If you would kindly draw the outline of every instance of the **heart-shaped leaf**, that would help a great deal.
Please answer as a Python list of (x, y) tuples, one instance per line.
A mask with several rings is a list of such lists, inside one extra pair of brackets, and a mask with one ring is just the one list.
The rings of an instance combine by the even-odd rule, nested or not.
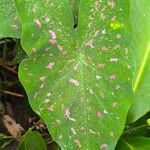
[(19, 20), (18, 17), (15, 7), (13, 0), (0, 0), (0, 38), (8, 37), (19, 38), (20, 38), (21, 32), (21, 25)]
[(81, 149), (91, 149), (95, 150), (104, 149), (114, 149), (117, 141), (124, 127), (127, 112), (133, 98), (132, 83), (132, 70), (131, 61), (133, 58), (130, 49), (130, 42), (131, 38), (130, 34), (129, 17), (129, 5), (128, 0), (121, 2), (117, 0), (104, 2), (92, 0), (83, 0), (80, 2), (79, 21), (78, 29), (73, 29), (73, 18), (67, 0), (35, 1), (16, 0), (16, 4), (23, 26), (23, 34), (22, 43), (29, 56), (21, 65), (19, 69), (19, 77), (27, 92), (30, 103), (33, 109), (44, 119), (51, 134), (54, 140), (60, 145), (62, 149), (70, 150)]
[(135, 78), (133, 86), (133, 88), (135, 92), (135, 99), (133, 103), (129, 112), (128, 118), (128, 122), (134, 122), (149, 111), (150, 111), (150, 11), (149, 13), (150, 7), (150, 1), (148, 0), (131, 0), (131, 20), (132, 26), (133, 38), (132, 49), (134, 50), (134, 54), (136, 59), (136, 69)]

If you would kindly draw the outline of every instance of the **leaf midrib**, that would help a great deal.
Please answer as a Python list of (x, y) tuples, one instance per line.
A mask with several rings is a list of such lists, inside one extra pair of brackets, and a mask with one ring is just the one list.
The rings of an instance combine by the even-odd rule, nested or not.
[(138, 72), (138, 76), (137, 74), (133, 87), (134, 92), (136, 92), (137, 89), (141, 80), (142, 76), (143, 73), (147, 63), (148, 57), (149, 59), (150, 49), (150, 42), (149, 40), (148, 46), (144, 54), (143, 60), (142, 60), (140, 68)]

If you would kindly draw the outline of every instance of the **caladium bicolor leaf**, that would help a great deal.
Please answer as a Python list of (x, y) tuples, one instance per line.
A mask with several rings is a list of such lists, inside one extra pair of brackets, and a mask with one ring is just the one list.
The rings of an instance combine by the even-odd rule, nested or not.
[(136, 60), (136, 68), (135, 79), (133, 84), (133, 88), (135, 92), (135, 99), (133, 103), (129, 112), (128, 118), (128, 122), (134, 122), (149, 111), (150, 111), (150, 10), (150, 1), (148, 0), (131, 0), (131, 20), (132, 26), (133, 38), (132, 49), (133, 49)]
[(36, 149), (39, 150), (37, 149), (42, 150), (46, 150), (47, 148), (46, 149), (46, 145), (44, 141), (44, 140), (39, 132), (35, 131), (33, 133), (30, 129), (29, 131), (27, 131), (24, 137), (21, 141), (19, 145), (18, 150), (31, 150), (35, 149), (34, 150)]
[(146, 150), (150, 149), (150, 138), (146, 137), (127, 137), (129, 138), (120, 140), (116, 148), (116, 150)]
[[(129, 17), (129, 5), (128, 0), (121, 2), (117, 0), (109, 1), (82, 0), (80, 3), (79, 20), (79, 24), (77, 29), (73, 29), (73, 18), (67, 0), (35, 1), (16, 0), (16, 4), (23, 26), (23, 36), (22, 43), (29, 55), (29, 58), (23, 61), (19, 69), (19, 77), (27, 92), (30, 103), (33, 109), (44, 119), (51, 134), (54, 140), (59, 144), (61, 148), (66, 150), (87, 149), (97, 150), (102, 149), (113, 150), (124, 127), (127, 112), (132, 100), (133, 95), (132, 86), (132, 67), (130, 63), (133, 59), (130, 50), (130, 42), (131, 38), (130, 34)], [(50, 22), (46, 22), (45, 16), (49, 17)], [(35, 53), (30, 52), (34, 47)], [(19, 7), (23, 4), (24, 7)]]
[(13, 0), (0, 0), (0, 38), (10, 37), (15, 38), (20, 38), (21, 32), (21, 26), (15, 7)]

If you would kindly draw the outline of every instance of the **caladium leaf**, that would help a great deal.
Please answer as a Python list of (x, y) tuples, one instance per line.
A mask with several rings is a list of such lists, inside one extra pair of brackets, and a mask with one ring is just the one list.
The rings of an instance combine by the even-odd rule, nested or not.
[[(129, 9), (129, 5), (128, 0), (121, 2), (117, 0), (113, 1), (104, 1), (106, 2), (91, 0), (83, 0), (80, 2), (79, 21), (78, 29), (73, 29), (73, 18), (67, 0), (35, 1), (16, 0), (16, 4), (23, 26), (23, 36), (22, 43), (29, 55), (29, 58), (23, 61), (19, 69), (19, 77), (27, 92), (30, 103), (33, 109), (44, 119), (51, 134), (54, 140), (59, 144), (62, 149), (70, 150), (83, 149), (92, 149), (96, 150), (103, 149), (114, 149), (117, 141), (124, 127), (126, 115), (129, 107), (132, 101), (133, 94), (132, 87), (132, 67), (130, 63), (133, 58), (130, 51), (130, 42)], [(46, 16), (49, 18), (50, 22), (47, 22)], [(31, 49), (35, 51), (35, 53), (31, 52)]]
[(131, 138), (127, 137), (129, 138), (120, 140), (116, 148), (116, 150), (148, 150), (150, 147), (150, 138), (144, 137), (131, 137), (133, 138), (129, 137)]
[(17, 14), (13, 0), (0, 0), (0, 38), (9, 37), (16, 38), (20, 38), (21, 32), (21, 25)]
[(133, 103), (129, 112), (128, 118), (128, 122), (134, 122), (149, 111), (150, 111), (150, 10), (150, 1), (148, 0), (131, 0), (131, 20), (132, 26), (133, 38), (132, 49), (134, 50), (134, 54), (136, 59), (136, 64), (137, 64), (136, 68), (135, 79), (133, 84), (133, 88), (135, 92), (135, 99)]
[(29, 131), (27, 131), (24, 137), (21, 141), (19, 145), (18, 150), (31, 150), (35, 149), (44, 150), (48, 149), (46, 147), (46, 145), (40, 133), (36, 131), (32, 132), (30, 129)]

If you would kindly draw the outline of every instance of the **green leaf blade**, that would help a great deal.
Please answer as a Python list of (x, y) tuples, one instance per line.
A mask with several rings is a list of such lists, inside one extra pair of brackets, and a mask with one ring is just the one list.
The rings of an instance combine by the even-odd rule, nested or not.
[(150, 15), (149, 11), (150, 7), (150, 1), (142, 0), (144, 1), (136, 0), (131, 0), (131, 22), (133, 35), (132, 44), (132, 48), (134, 52), (136, 63), (136, 69), (134, 81), (133, 86), (133, 88), (135, 92), (135, 99), (130, 109), (128, 116), (128, 121), (129, 123), (134, 122), (149, 111), (150, 109), (150, 100), (149, 102), (150, 97), (149, 92), (150, 94), (150, 88), (149, 84), (150, 78), (149, 72), (150, 74), (150, 27), (149, 29), (150, 23)]
[[(22, 63), (19, 69), (19, 77), (27, 92), (32, 108), (44, 119), (53, 138), (61, 147), (63, 149), (74, 150), (79, 149), (83, 150), (88, 149), (114, 149), (124, 127), (126, 115), (133, 98), (132, 83), (132, 68), (131, 64), (132, 56), (129, 43), (131, 36), (130, 36), (128, 12), (129, 7), (129, 3), (126, 1), (120, 3), (116, 0), (115, 8), (112, 8), (112, 4), (102, 3), (101, 7), (97, 8), (94, 7), (93, 20), (83, 15), (85, 14), (90, 14), (91, 7), (95, 6), (95, 0), (87, 1), (85, 6), (83, 0), (80, 5), (79, 18), (79, 25), (76, 36), (72, 28), (70, 28), (71, 32), (73, 35), (71, 42), (75, 46), (70, 47), (70, 38), (68, 41), (68, 45), (65, 45), (65, 49), (60, 51), (59, 41), (52, 46), (49, 46), (49, 50), (45, 50), (46, 44), (33, 55), (29, 55), (29, 58)], [(107, 18), (103, 23), (100, 19), (100, 13), (103, 7), (108, 8), (104, 12)], [(25, 36), (32, 39), (35, 44), (36, 40), (26, 34)], [(113, 21), (110, 19), (113, 17), (118, 19)], [(90, 29), (88, 29), (88, 23), (91, 23)], [(45, 37), (42, 31), (41, 37)], [(64, 32), (68, 32), (67, 31), (64, 27)], [(26, 42), (23, 38), (22, 43)], [(113, 16), (109, 15), (113, 12)], [(108, 21), (107, 25), (104, 24)]]

